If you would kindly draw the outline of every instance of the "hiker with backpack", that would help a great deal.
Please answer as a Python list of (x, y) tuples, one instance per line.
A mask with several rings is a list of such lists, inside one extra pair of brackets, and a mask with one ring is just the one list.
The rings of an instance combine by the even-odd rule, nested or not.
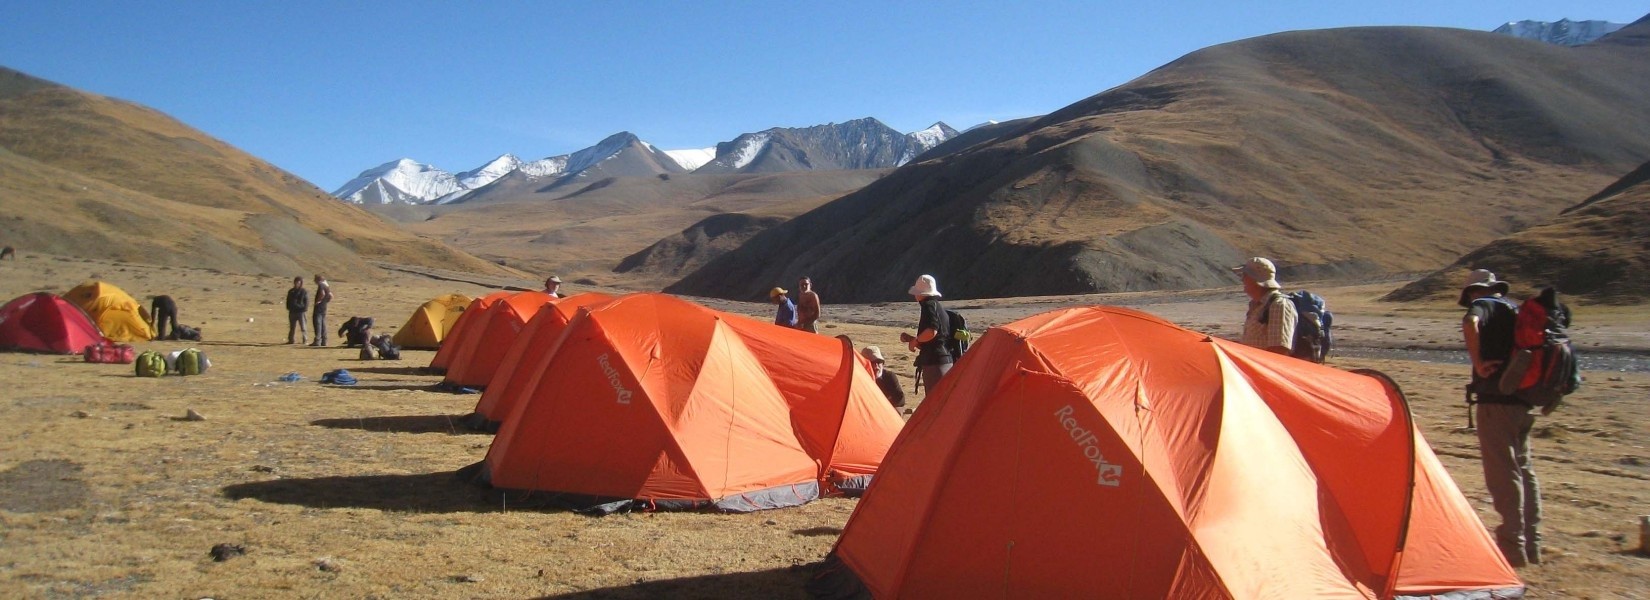
[(1244, 264), (1233, 269), (1242, 279), (1245, 294), (1250, 298), (1240, 340), (1243, 344), (1286, 355), (1291, 354), (1294, 343), (1298, 313), (1294, 304), (1282, 292), (1276, 277), (1276, 267), (1271, 260), (1261, 257), (1253, 257)]
[(920, 313), (916, 336), (902, 331), (900, 337), (910, 350), (917, 352), (916, 364), (923, 386), (925, 396), (931, 393), (938, 383), (949, 371), (955, 359), (948, 345), (952, 331), (949, 316), (939, 300), (942, 296), (934, 277), (925, 274), (920, 276), (908, 291), (919, 304)]
[(316, 274), (314, 278), (316, 286), (312, 316), (312, 329), (315, 340), (309, 345), (320, 347), (327, 345), (327, 332), (326, 317), (328, 305), (333, 297), (330, 287), (324, 275)]
[(309, 306), (309, 293), (304, 287), (304, 281), (301, 275), (293, 278), (293, 286), (287, 293), (285, 305), (288, 312), (289, 330), (287, 344), (294, 344), (296, 338), (301, 343), (307, 343), (307, 335), (304, 322)]
[(1519, 397), (1501, 392), (1499, 381), (1515, 350), (1515, 332), (1519, 309), (1505, 297), (1509, 289), (1508, 282), (1497, 280), (1491, 271), (1480, 269), (1469, 272), (1457, 304), (1468, 310), (1462, 321), (1463, 338), (1473, 367), (1467, 396), (1474, 405), (1476, 428), (1486, 485), (1501, 522), (1494, 532), (1498, 547), (1511, 565), (1516, 567), (1541, 563), (1539, 523), (1541, 519), (1540, 490), (1530, 449), (1530, 436), (1535, 420), (1534, 407)]

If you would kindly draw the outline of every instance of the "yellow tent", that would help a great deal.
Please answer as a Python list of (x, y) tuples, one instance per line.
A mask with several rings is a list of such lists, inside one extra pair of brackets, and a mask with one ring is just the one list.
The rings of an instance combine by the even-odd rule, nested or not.
[(64, 298), (84, 309), (106, 338), (119, 342), (148, 341), (154, 338), (154, 332), (147, 321), (147, 314), (138, 302), (125, 292), (112, 284), (100, 281), (88, 281), (64, 294)]
[(434, 298), (420, 306), (394, 335), (392, 341), (395, 345), (405, 348), (436, 349), (473, 299), (461, 294), (449, 294)]

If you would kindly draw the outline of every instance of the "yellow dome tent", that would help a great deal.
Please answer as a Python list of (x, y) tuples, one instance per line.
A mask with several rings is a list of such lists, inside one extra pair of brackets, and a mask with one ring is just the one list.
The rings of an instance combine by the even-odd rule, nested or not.
[(154, 332), (147, 320), (147, 314), (138, 302), (117, 286), (103, 281), (88, 281), (67, 292), (62, 297), (84, 309), (106, 338), (119, 342), (148, 341), (154, 338)]
[(405, 324), (394, 334), (392, 341), (395, 345), (405, 348), (436, 349), (473, 299), (461, 294), (448, 294), (431, 299), (416, 309)]

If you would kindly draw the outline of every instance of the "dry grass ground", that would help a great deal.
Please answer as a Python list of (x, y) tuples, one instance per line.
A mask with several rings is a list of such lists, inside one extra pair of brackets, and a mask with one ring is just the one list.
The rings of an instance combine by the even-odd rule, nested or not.
[[(90, 365), (70, 357), (0, 353), (0, 544), (0, 596), (40, 598), (103, 596), (144, 598), (367, 597), (523, 598), (801, 597), (808, 566), (827, 553), (856, 503), (834, 498), (796, 508), (744, 515), (640, 514), (594, 518), (554, 511), (514, 509), (453, 478), (452, 471), (483, 458), (491, 437), (457, 428), (454, 418), (470, 411), (477, 397), (428, 391), (437, 378), (416, 372), (432, 354), (409, 350), (400, 361), (357, 362), (355, 349), (285, 346), (280, 298), (290, 281), (25, 254), (20, 261), (0, 263), (0, 297), (42, 289), (63, 290), (96, 274), (140, 297), (167, 292), (179, 300), (183, 323), (204, 326), (213, 367), (205, 376), (137, 380), (126, 365)], [(1650, 560), (1627, 550), (1637, 543), (1636, 515), (1650, 513), (1650, 435), (1643, 418), (1650, 399), (1650, 373), (1593, 373), (1570, 407), (1541, 422), (1536, 444), (1547, 500), (1548, 561), (1522, 571), (1537, 597), (1633, 598), (1650, 589)], [(1463, 367), (1432, 362), (1343, 358), (1337, 366), (1378, 368), (1404, 385), (1429, 441), (1483, 517), (1493, 523), (1457, 390)], [(1339, 309), (1348, 345), (1451, 347), (1455, 315), (1449, 308), (1397, 308), (1371, 301), (1394, 285), (1326, 290)], [(393, 328), (424, 298), (449, 291), (477, 294), (482, 286), (401, 274), (389, 286), (337, 281), (332, 320), (368, 314)], [(1202, 330), (1230, 333), (1242, 307), (1231, 289), (1196, 293), (1110, 296), (1103, 301), (1135, 305)], [(828, 306), (826, 332), (881, 345), (897, 366), (910, 363), (897, 341), (898, 328), (915, 320), (914, 306)], [(976, 327), (1088, 298), (1035, 298), (987, 303), (958, 300)], [(1611, 347), (1644, 350), (1648, 313), (1624, 311), (1596, 331)], [(347, 367), (361, 379), (355, 388), (318, 385), (321, 372)], [(246, 555), (215, 563), (207, 551), (220, 542), (245, 546)], [(767, 306), (721, 304), (743, 312), (767, 315)], [(139, 348), (179, 349), (188, 343), (154, 341)], [(304, 375), (300, 383), (276, 383), (289, 370)], [(205, 415), (205, 421), (182, 420), (188, 408)]]

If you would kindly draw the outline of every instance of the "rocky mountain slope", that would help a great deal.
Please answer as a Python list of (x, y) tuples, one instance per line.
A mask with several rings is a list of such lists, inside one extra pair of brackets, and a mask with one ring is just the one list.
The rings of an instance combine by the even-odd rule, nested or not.
[(1650, 91), (1650, 49), (1643, 44), (1647, 25), (1644, 21), (1577, 49), (1537, 44), (1486, 32), (1424, 28), (1355, 28), (1270, 35), (1200, 50), (1124, 85), (1029, 122), (995, 129), (968, 145), (904, 167), (871, 185), (766, 231), (685, 277), (667, 291), (747, 299), (805, 272), (842, 302), (899, 299), (918, 273), (934, 274), (954, 297), (988, 297), (1226, 286), (1235, 283), (1227, 267), (1252, 254), (1276, 257), (1287, 280), (1359, 277), (1430, 270), (1483, 243), (1540, 222), (1650, 157), (1650, 115), (1641, 101)]
[(414, 236), (356, 207), (342, 203), (299, 178), (152, 109), (116, 99), (86, 93), (0, 67), (0, 198), (0, 241), (25, 251), (156, 264), (214, 268), (230, 272), (298, 274), (325, 271), (340, 276), (376, 276), (375, 261), (481, 272), (501, 272), (500, 268), (436, 241)]
[(759, 132), (740, 135), (731, 141), (717, 144), (715, 158), (695, 171), (705, 173), (757, 173), (808, 170), (834, 170), (890, 168), (905, 164), (918, 155), (956, 135), (956, 131), (944, 123), (937, 123), (927, 129), (909, 134), (902, 134), (873, 118), (862, 118), (839, 124), (834, 123), (802, 128), (773, 128)]
[(1497, 28), (1492, 32), (1565, 46), (1579, 46), (1593, 41), (1623, 28), (1625, 24), (1596, 20), (1574, 21), (1567, 19), (1554, 22), (1527, 20), (1507, 23)]

